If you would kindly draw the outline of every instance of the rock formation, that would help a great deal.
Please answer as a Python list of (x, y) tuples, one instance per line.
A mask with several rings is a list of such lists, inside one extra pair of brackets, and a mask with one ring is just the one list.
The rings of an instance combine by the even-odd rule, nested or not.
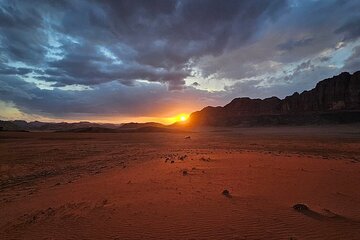
[(223, 107), (207, 107), (197, 112), (192, 113), (188, 121), (194, 125), (217, 126), (256, 125), (295, 124), (337, 123), (360, 122), (360, 70), (352, 75), (346, 72), (328, 79), (319, 82), (314, 89), (300, 93), (296, 93), (281, 100), (280, 98), (274, 97), (264, 99), (236, 98)]

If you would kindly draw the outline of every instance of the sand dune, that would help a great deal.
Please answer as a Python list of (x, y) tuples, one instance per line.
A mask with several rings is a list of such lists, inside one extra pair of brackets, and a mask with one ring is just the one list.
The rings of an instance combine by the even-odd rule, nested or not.
[[(360, 239), (360, 193), (358, 184), (360, 180), (360, 135), (355, 134), (356, 128), (307, 128), (234, 129), (230, 131), (181, 133), (115, 134), (87, 133), (83, 134), (65, 133), (12, 133), (4, 132), (0, 134), (1, 181), (0, 186), (0, 239), (7, 239)], [(306, 204), (310, 209), (298, 211), (292, 207), (298, 203)], [(229, 191), (229, 197), (222, 194), (225, 189)], [(184, 139), (189, 134), (192, 139)]]

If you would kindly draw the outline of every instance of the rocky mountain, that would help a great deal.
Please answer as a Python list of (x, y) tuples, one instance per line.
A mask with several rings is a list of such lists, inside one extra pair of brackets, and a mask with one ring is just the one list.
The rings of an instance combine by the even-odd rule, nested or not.
[(118, 128), (123, 129), (135, 129), (145, 127), (157, 127), (162, 128), (160, 127), (164, 127), (166, 126), (160, 123), (153, 122), (149, 122), (141, 123), (132, 122), (130, 123), (125, 123), (120, 127)]
[(82, 128), (77, 128), (65, 130), (59, 130), (55, 132), (64, 132), (81, 133), (114, 133), (118, 132), (117, 129), (108, 128), (104, 127), (86, 127)]
[(119, 127), (119, 124), (107, 124), (86, 122), (86, 121), (72, 123), (62, 122), (58, 123), (48, 122), (40, 122), (38, 121), (28, 122), (21, 120), (15, 120), (13, 121), (0, 121), (0, 130), (11, 131), (22, 131), (20, 130), (27, 131), (62, 131), (78, 129), (85, 128), (103, 128), (114, 129)]
[(0, 119), (0, 131), (22, 131), (24, 130), (11, 121), (1, 121)]
[(237, 98), (232, 101), (223, 107), (207, 107), (197, 112), (192, 113), (188, 122), (193, 125), (208, 126), (225, 126), (248, 125), (265, 125), (288, 124), (302, 124), (335, 123), (360, 122), (360, 71), (353, 74), (345, 72), (331, 78), (321, 81), (311, 90), (300, 93), (295, 93), (282, 99), (274, 97), (263, 99)]

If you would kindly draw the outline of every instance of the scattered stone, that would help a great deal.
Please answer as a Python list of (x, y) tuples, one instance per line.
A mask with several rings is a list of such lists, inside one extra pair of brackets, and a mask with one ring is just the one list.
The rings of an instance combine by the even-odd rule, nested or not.
[(172, 163), (174, 163), (173, 159), (171, 162)]
[(191, 137), (189, 136), (187, 136), (183, 139), (191, 139)]
[(187, 159), (187, 155), (181, 155), (183, 156), (179, 156), (178, 159), (183, 161), (183, 159), (184, 161), (186, 157)]
[(188, 173), (185, 169), (183, 172), (183, 176), (189, 175), (188, 174)]
[(304, 204), (298, 203), (299, 204), (295, 204), (293, 207), (293, 209), (295, 209), (297, 211), (305, 211), (309, 210), (309, 207), (308, 206)]
[(230, 192), (226, 189), (224, 190), (223, 190), (222, 194), (227, 197), (231, 197)]
[(206, 158), (202, 157), (201, 156), (200, 161), (210, 162), (211, 161), (210, 157)]

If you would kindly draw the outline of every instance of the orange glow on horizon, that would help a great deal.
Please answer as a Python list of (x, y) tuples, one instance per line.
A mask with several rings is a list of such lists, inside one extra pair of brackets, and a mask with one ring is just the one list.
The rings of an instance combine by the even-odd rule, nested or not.
[(169, 125), (177, 122), (186, 123), (190, 114), (185, 113), (181, 113), (172, 117), (128, 117), (124, 118), (118, 117), (114, 117), (104, 118), (100, 120), (98, 119), (87, 119), (92, 122), (105, 123), (122, 123), (135, 122), (140, 123), (151, 122), (155, 122), (167, 125)]
[(161, 113), (155, 112), (154, 111), (153, 116), (148, 116), (114, 115), (106, 115), (80, 116), (73, 116), (68, 118), (56, 117), (51, 117), (33, 114), (27, 114), (16, 108), (16, 106), (12, 104), (8, 104), (4, 102), (0, 101), (0, 109), (3, 110), (0, 114), (0, 118), (3, 120), (24, 120), (28, 122), (35, 121), (56, 123), (65, 122), (69, 123), (84, 122), (88, 122), (104, 124), (105, 123), (116, 124), (120, 124), (132, 122), (142, 123), (149, 122), (155, 122), (160, 123), (165, 125), (169, 125), (173, 124), (177, 122), (179, 123), (186, 124), (191, 113), (200, 107), (185, 104), (179, 107), (178, 106), (168, 109), (161, 111)]
[[(81, 122), (104, 123), (119, 124), (133, 122), (141, 123), (150, 122), (155, 122), (160, 123), (166, 125), (170, 125), (177, 122), (183, 123), (185, 124), (188, 120), (190, 114), (182, 112), (182, 113), (171, 116), (149, 117), (151, 116), (133, 116), (135, 117), (127, 116), (99, 116), (79, 118), (72, 118), (68, 119), (64, 118), (52, 118), (44, 117), (37, 115), (27, 115), (16, 109), (12, 108), (6, 109), (5, 107), (6, 113), (10, 113), (11, 117), (4, 119), (7, 120), (24, 120), (29, 122), (33, 121), (50, 122), (56, 123), (65, 122), (72, 123)], [(0, 101), (0, 103), (0, 109), (2, 106)]]
[(174, 119), (174, 122), (180, 122), (184, 123), (188, 120), (189, 114), (183, 114), (185, 113), (177, 115)]

